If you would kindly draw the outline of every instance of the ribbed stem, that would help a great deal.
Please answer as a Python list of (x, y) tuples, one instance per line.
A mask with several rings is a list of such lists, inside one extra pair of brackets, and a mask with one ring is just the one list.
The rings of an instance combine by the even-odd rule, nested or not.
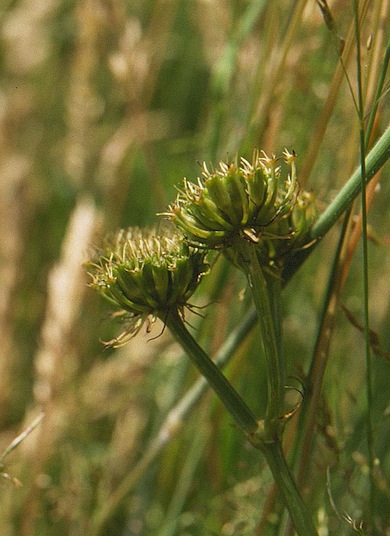
[(288, 510), (297, 533), (300, 536), (318, 536), (310, 515), (300, 495), (286, 461), (281, 445), (280, 440), (273, 443), (262, 443), (261, 449), (267, 461), (273, 476), (283, 499), (285, 505)]
[(222, 372), (209, 357), (198, 344), (186, 328), (180, 315), (177, 310), (171, 310), (164, 320), (167, 326), (175, 338), (183, 348), (190, 358), (218, 396), (240, 428), (246, 433), (250, 435), (254, 433), (258, 428), (258, 421), (241, 397), (226, 378)]
[[(332, 202), (314, 224), (311, 231), (311, 238), (321, 238), (327, 233), (362, 190), (361, 167), (359, 167), (340, 191)], [(384, 133), (367, 156), (365, 160), (365, 183), (368, 183), (375, 174), (386, 162), (389, 158), (390, 154), (390, 126)]]
[(280, 334), (279, 302), (280, 282), (271, 276), (267, 277), (259, 263), (256, 252), (256, 245), (239, 238), (232, 247), (236, 248), (238, 261), (247, 278), (257, 312), (261, 333), (261, 342), (265, 356), (268, 390), (268, 395), (266, 417), (266, 425), (271, 423), (280, 418), (284, 412), (284, 384), (285, 370)]
[(175, 338), (183, 348), (216, 393), (231, 415), (243, 431), (247, 433), (254, 446), (263, 452), (280, 491), (284, 502), (290, 514), (299, 536), (318, 536), (311, 519), (310, 515), (305, 506), (295, 484), (289, 469), (281, 447), (280, 438), (276, 435), (272, 441), (268, 441), (267, 431), (262, 429), (254, 415), (221, 371), (202, 349), (187, 330), (178, 311), (173, 310), (163, 319)]
[(282, 449), (281, 438), (283, 428), (282, 417), (284, 413), (284, 396), (285, 370), (281, 328), (280, 307), (281, 280), (271, 274), (269, 275), (261, 268), (256, 252), (256, 245), (246, 240), (237, 239), (232, 246), (236, 253), (234, 257), (246, 275), (252, 294), (258, 316), (266, 365), (268, 392), (266, 415), (263, 425), (262, 434), (257, 434), (259, 441), (252, 444), (263, 452), (293, 523), (299, 536), (318, 536), (309, 512), (300, 495), (288, 466)]
[[(358, 167), (350, 177), (327, 208), (320, 216), (311, 229), (308, 239), (308, 243), (312, 242), (311, 247), (307, 247), (297, 251), (289, 260), (288, 264), (284, 267), (282, 275), (283, 282), (287, 283), (314, 250), (316, 245), (330, 230), (342, 215), (350, 206), (362, 190), (361, 167)], [(390, 156), (390, 126), (387, 129), (368, 154), (365, 160), (365, 182), (367, 185), (375, 175), (384, 165), (388, 160)]]

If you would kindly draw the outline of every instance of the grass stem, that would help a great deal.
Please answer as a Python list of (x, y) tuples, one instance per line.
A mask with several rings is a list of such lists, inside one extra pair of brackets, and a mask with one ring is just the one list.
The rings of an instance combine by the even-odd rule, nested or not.
[(366, 175), (366, 164), (365, 160), (366, 144), (364, 118), (364, 107), (362, 85), (362, 75), (361, 68), (362, 64), (359, 13), (359, 4), (358, 0), (354, 0), (355, 27), (355, 31), (357, 47), (356, 61), (357, 65), (357, 81), (358, 93), (357, 97), (359, 121), (360, 160), (361, 178), (361, 196), (362, 230), (363, 268), (363, 300), (364, 322), (365, 353), (366, 359), (366, 386), (367, 408), (366, 416), (367, 436), (367, 443), (369, 456), (370, 478), (370, 493), (369, 504), (370, 502), (369, 514), (371, 518), (371, 525), (374, 529), (373, 516), (375, 509), (375, 483), (374, 476), (375, 462), (374, 445), (373, 422), (372, 410), (373, 404), (372, 379), (372, 365), (370, 343), (369, 304), (369, 300), (368, 253), (367, 220), (366, 185), (364, 178)]

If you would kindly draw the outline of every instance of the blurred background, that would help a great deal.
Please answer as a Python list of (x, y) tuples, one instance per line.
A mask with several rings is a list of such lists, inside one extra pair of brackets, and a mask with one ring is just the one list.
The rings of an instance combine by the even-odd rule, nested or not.
[[(352, 88), (356, 92), (356, 54), (352, 2), (329, 1), (338, 30), (330, 33), (315, 0), (1, 0), (0, 11), (0, 453), (35, 422), (36, 428), (2, 460), (0, 486), (0, 533), (5, 536), (100, 535), (184, 536), (289, 534), (286, 521), (263, 458), (247, 444), (215, 397), (208, 392), (192, 407), (181, 427), (168, 426), (155, 454), (152, 447), (167, 417), (198, 376), (166, 331), (154, 341), (144, 332), (124, 348), (106, 351), (99, 340), (110, 340), (121, 328), (108, 318), (109, 308), (87, 287), (88, 279), (83, 264), (105, 233), (119, 227), (151, 225), (176, 195), (175, 188), (184, 176), (193, 181), (200, 173), (199, 163), (233, 159), (238, 154), (250, 159), (255, 147), (279, 154), (285, 147), (296, 150), (299, 183), (315, 192), (322, 210), (354, 171), (359, 159), (358, 120), (351, 92), (339, 60), (340, 48)], [(334, 326), (326, 352), (327, 363), (310, 450), (304, 453), (307, 472), (301, 489), (322, 534), (353, 535), (362, 518), (365, 534), (390, 534), (389, 369), (390, 336), (389, 167), (380, 173), (370, 195), (369, 285), (371, 325), (378, 342), (373, 356), (373, 396), (374, 449), (379, 461), (375, 504), (370, 503), (367, 471), (366, 408), (364, 338), (355, 324), (363, 322), (362, 250), (351, 223), (342, 284), (336, 297), (353, 315), (354, 322), (337, 306)], [(339, 232), (337, 225), (283, 291), (288, 372), (297, 385), (303, 385), (311, 363), (326, 286)], [(213, 355), (251, 307), (242, 276), (220, 259), (194, 299), (205, 310), (189, 318), (203, 347)], [(385, 0), (360, 1), (363, 86), (367, 114), (372, 109), (384, 61), (390, 8)], [(227, 369), (228, 376), (260, 417), (264, 406), (265, 379), (254, 328), (237, 349)], [(369, 146), (385, 129), (390, 116), (384, 84)], [(300, 434), (300, 419), (296, 415), (286, 432), (286, 449), (296, 470), (300, 463), (293, 450)]]

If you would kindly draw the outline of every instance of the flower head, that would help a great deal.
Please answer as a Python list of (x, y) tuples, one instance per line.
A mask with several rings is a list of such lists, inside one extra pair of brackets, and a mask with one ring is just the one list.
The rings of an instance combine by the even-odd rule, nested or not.
[(308, 231), (309, 220), (305, 220), (307, 200), (306, 193), (300, 194), (296, 174), (295, 161), (296, 155), (285, 150), (283, 154), (284, 160), (291, 170), (283, 181), (281, 168), (275, 155), (268, 156), (264, 153), (255, 152), (251, 163), (242, 157), (239, 164), (235, 162), (228, 164), (221, 162), (217, 168), (210, 171), (204, 163), (202, 167), (202, 175), (195, 184), (185, 179), (174, 203), (169, 206), (166, 216), (183, 232), (188, 241), (198, 247), (213, 248), (223, 248), (225, 252), (238, 239), (242, 238), (259, 245), (259, 251), (280, 250), (279, 245), (275, 245), (275, 241), (287, 241), (297, 244), (297, 239)]
[(118, 314), (126, 321), (126, 331), (108, 345), (120, 346), (137, 334), (146, 320), (153, 323), (157, 317), (163, 318), (174, 307), (182, 313), (192, 295), (196, 289), (202, 277), (208, 270), (208, 265), (205, 260), (205, 252), (188, 245), (183, 239), (182, 235), (177, 232), (166, 231), (159, 233), (154, 230), (144, 230), (137, 228), (131, 228), (127, 230), (121, 230), (113, 237), (106, 239), (103, 249), (98, 252), (98, 258), (88, 264), (88, 271), (92, 278), (90, 286), (94, 288), (108, 301), (120, 309)]

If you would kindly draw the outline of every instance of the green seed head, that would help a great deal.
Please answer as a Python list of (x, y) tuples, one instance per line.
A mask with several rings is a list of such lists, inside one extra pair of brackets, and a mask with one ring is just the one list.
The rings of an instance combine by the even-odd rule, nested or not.
[(181, 229), (189, 241), (203, 247), (219, 248), (228, 245), (231, 238), (240, 235), (252, 236), (256, 242), (266, 231), (268, 226), (281, 219), (292, 210), (296, 197), (298, 188), (295, 171), (294, 156), (285, 151), (285, 157), (292, 171), (285, 181), (281, 181), (280, 172), (276, 158), (255, 152), (252, 163), (242, 158), (239, 165), (235, 162), (228, 164), (221, 162), (217, 169), (208, 170), (207, 166), (203, 164), (201, 177), (194, 183), (185, 180), (174, 204), (170, 206), (166, 215)]
[(154, 322), (158, 316), (162, 321), (172, 307), (182, 312), (202, 278), (208, 272), (208, 265), (205, 260), (205, 252), (188, 245), (181, 234), (169, 230), (159, 233), (154, 230), (142, 230), (138, 228), (131, 228), (127, 230), (120, 230), (115, 236), (107, 238), (103, 247), (98, 253), (96, 259), (88, 264), (88, 271), (92, 278), (90, 286), (97, 290), (106, 300), (120, 309), (119, 315), (123, 316), (127, 326), (126, 330), (119, 338), (114, 340), (112, 346), (119, 346), (137, 334), (146, 320)]
[(299, 187), (296, 176), (295, 153), (290, 153), (286, 150), (282, 155), (290, 170), (286, 178), (282, 178), (281, 167), (277, 165), (278, 160), (274, 155), (268, 156), (264, 153), (255, 152), (251, 163), (242, 158), (239, 164), (235, 162), (228, 164), (221, 162), (217, 168), (210, 171), (204, 163), (202, 167), (202, 176), (194, 183), (184, 180), (175, 202), (170, 206), (166, 215), (184, 234), (188, 241), (198, 247), (209, 248), (223, 248), (230, 258), (228, 250), (237, 240), (242, 238), (258, 244), (260, 256), (264, 255), (266, 262), (288, 248), (286, 243), (282, 249), (277, 242), (282, 241), (297, 245), (299, 241), (308, 230), (313, 220), (314, 206), (311, 194), (299, 193)]

